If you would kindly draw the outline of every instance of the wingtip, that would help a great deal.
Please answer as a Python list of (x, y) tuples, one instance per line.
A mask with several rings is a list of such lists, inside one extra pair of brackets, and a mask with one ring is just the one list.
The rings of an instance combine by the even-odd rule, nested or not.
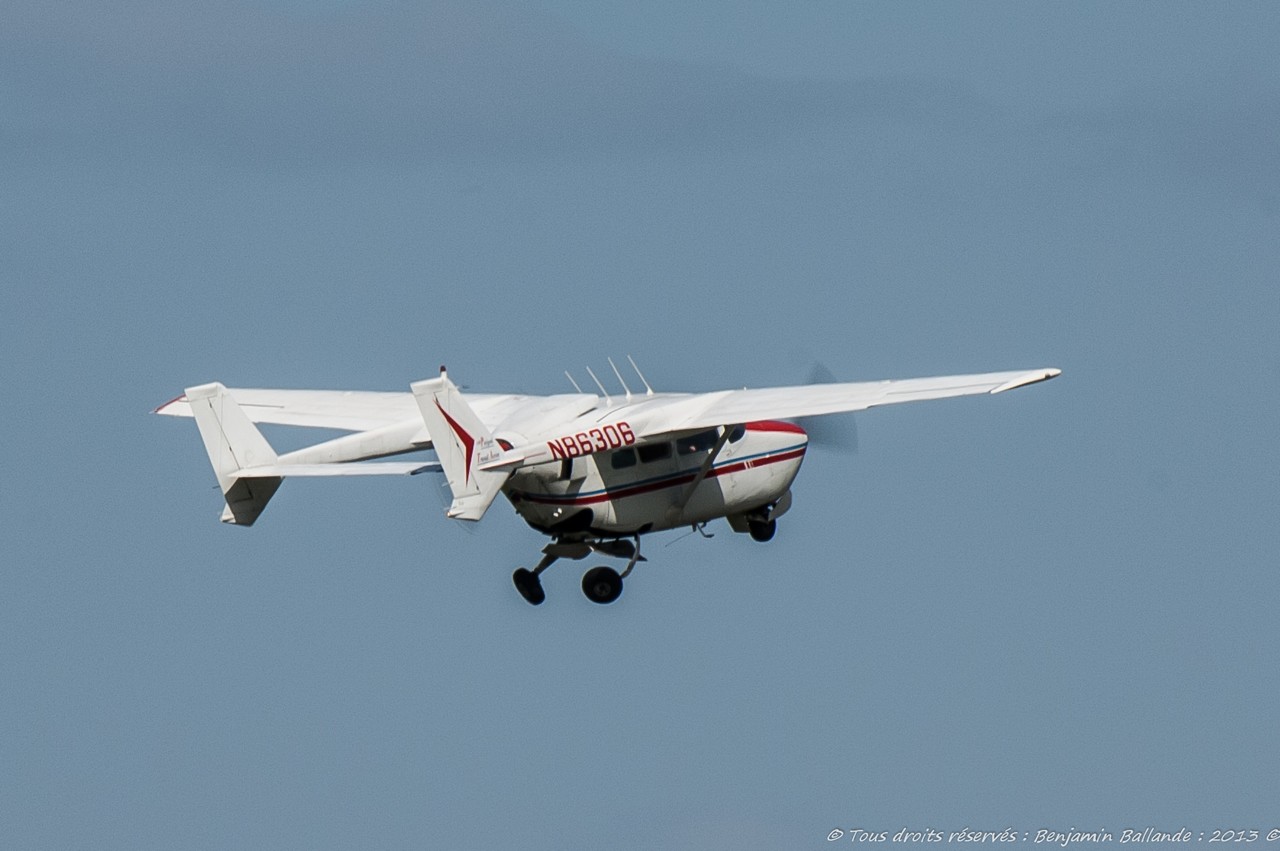
[(1061, 374), (1061, 370), (1057, 368), (1047, 368), (1043, 369), (1030, 371), (1019, 375), (989, 392), (993, 395), (1037, 383), (1049, 380)]
[(186, 394), (184, 393), (173, 398), (152, 410), (151, 414), (164, 414), (166, 408), (176, 403), (186, 401)]

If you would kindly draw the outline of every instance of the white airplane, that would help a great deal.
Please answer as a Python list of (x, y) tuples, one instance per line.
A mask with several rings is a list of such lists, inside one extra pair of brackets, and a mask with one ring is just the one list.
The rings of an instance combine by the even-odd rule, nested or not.
[[(790, 488), (807, 451), (808, 436), (795, 419), (858, 411), (889, 404), (1003, 392), (1054, 378), (1061, 370), (1045, 369), (874, 382), (840, 383), (696, 393), (655, 393), (631, 360), (645, 391), (634, 396), (610, 359), (624, 394), (612, 397), (588, 369), (601, 394), (577, 393), (545, 396), (462, 393), (441, 366), (439, 377), (410, 384), (411, 392), (229, 389), (217, 382), (194, 387), (154, 411), (164, 415), (194, 417), (224, 497), (223, 523), (252, 526), (285, 477), (404, 474), (443, 470), (453, 497), (447, 517), (478, 522), (500, 492), (529, 525), (552, 538), (535, 568), (515, 570), (513, 581), (522, 597), (536, 606), (545, 599), (539, 575), (560, 558), (582, 559), (594, 552), (627, 560), (622, 572), (603, 566), (586, 571), (581, 585), (588, 599), (605, 605), (620, 597), (624, 579), (641, 560), (641, 535), (686, 526), (701, 530), (709, 520), (725, 518), (733, 530), (767, 542), (792, 503)], [(338, 429), (352, 433), (278, 456), (254, 423)], [(439, 462), (373, 460), (433, 448)]]

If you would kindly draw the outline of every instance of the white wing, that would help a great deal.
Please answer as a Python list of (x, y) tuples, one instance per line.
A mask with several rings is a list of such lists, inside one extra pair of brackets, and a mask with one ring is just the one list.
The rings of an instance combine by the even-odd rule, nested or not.
[(577, 419), (556, 424), (539, 439), (504, 452), (479, 466), (480, 470), (511, 469), (576, 455), (594, 430), (606, 432), (605, 426), (623, 427), (638, 440), (661, 439), (668, 435), (763, 420), (790, 419), (860, 411), (883, 405), (971, 395), (994, 394), (1050, 379), (1061, 373), (1057, 368), (884, 381), (734, 390), (695, 394), (655, 394), (597, 411), (589, 411)]
[(767, 419), (788, 419), (860, 411), (879, 406), (953, 397), (999, 393), (1050, 379), (1061, 373), (1057, 368), (1035, 370), (864, 382), (737, 390), (706, 394), (676, 403), (671, 430), (702, 428)]

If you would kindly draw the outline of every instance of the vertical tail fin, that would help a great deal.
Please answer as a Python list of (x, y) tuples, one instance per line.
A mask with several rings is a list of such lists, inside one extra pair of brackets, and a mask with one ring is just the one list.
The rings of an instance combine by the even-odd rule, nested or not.
[(277, 456), (255, 425), (249, 419), (220, 382), (189, 388), (185, 392), (211, 463), (227, 504), (221, 518), (223, 522), (246, 526), (252, 525), (282, 482), (282, 477), (238, 478), (235, 474), (243, 468), (275, 464)]
[(452, 518), (477, 521), (482, 518), (510, 473), (480, 470), (479, 465), (496, 457), (502, 451), (489, 430), (479, 419), (442, 368), (439, 378), (412, 383), (411, 387), (436, 452), (455, 498), (446, 514)]

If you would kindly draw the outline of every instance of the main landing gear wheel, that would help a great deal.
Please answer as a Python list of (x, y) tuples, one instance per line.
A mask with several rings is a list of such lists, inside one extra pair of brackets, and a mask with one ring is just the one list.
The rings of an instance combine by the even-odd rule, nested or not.
[(513, 575), (513, 581), (516, 588), (523, 598), (532, 605), (539, 605), (545, 601), (545, 592), (541, 585), (538, 574), (525, 568), (518, 568)]
[(589, 570), (583, 575), (582, 586), (584, 594), (592, 601), (599, 604), (610, 604), (619, 598), (623, 588), (623, 580), (618, 572), (606, 566), (600, 566)]
[(777, 522), (775, 518), (767, 521), (749, 521), (748, 526), (749, 533), (752, 539), (759, 542), (767, 542), (773, 538), (776, 531)]

